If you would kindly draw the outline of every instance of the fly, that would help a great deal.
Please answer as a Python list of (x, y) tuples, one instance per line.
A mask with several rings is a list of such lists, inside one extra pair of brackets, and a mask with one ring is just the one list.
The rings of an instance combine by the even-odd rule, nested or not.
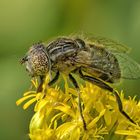
[(40, 43), (34, 44), (29, 50), (25, 56), (21, 61), (21, 63), (25, 63), (26, 69), (33, 78), (39, 76), (41, 80), (40, 84), (36, 92), (42, 91), (42, 85), (45, 77), (47, 73), (53, 72), (56, 74), (47, 85), (51, 86), (59, 79), (59, 75), (62, 73), (68, 76), (70, 80), (78, 91), (78, 100), (80, 115), (82, 119), (84, 128), (86, 131), (86, 123), (82, 111), (80, 96), (79, 88), (78, 84), (76, 80), (72, 75), (73, 73), (79, 75), (83, 80), (88, 81), (104, 89), (114, 93), (115, 96), (118, 103), (119, 110), (130, 122), (135, 123), (123, 109), (122, 103), (120, 98), (118, 94), (110, 85), (119, 81), (121, 78), (134, 79), (140, 78), (140, 65), (128, 56), (127, 53), (130, 50), (125, 46), (112, 40), (110, 40), (103, 38), (93, 38), (89, 40), (78, 38), (61, 37), (54, 40), (48, 44)]

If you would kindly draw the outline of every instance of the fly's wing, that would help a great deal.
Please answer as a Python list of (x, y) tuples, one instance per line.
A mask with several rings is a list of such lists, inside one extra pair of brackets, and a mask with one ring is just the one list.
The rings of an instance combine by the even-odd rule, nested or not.
[(126, 54), (120, 53), (114, 53), (114, 54), (118, 61), (121, 69), (121, 77), (125, 79), (139, 79), (140, 77), (140, 64), (139, 64), (132, 59)]
[[(85, 39), (86, 45), (92, 48), (93, 46), (93, 50), (96, 48), (98, 48), (104, 50), (109, 54), (113, 54), (117, 60), (119, 64), (121, 74), (121, 78), (130, 79), (136, 79), (140, 78), (140, 65), (128, 56), (127, 54), (130, 50), (129, 48), (122, 44), (121, 44), (109, 39), (98, 37), (93, 37), (90, 39)], [(82, 54), (75, 60), (77, 61), (76, 63), (80, 65), (84, 66), (88, 68), (89, 67), (94, 70), (103, 73), (108, 74), (109, 71), (111, 67), (115, 65), (113, 61), (107, 61), (107, 57), (97, 57), (93, 59), (90, 52), (86, 52)], [(101, 65), (104, 65), (100, 67), (96, 67), (90, 64), (95, 64), (95, 63), (99, 65), (103, 64)], [(113, 68), (112, 71), (114, 73), (118, 73), (118, 69)], [(98, 52), (96, 51), (92, 52), (94, 53)], [(106, 69), (103, 68), (106, 67)], [(91, 50), (92, 50), (92, 49), (88, 49)]]
[(128, 53), (131, 49), (126, 46), (125, 45), (113, 40), (104, 38), (102, 37), (89, 37), (89, 44), (92, 44), (96, 46), (96, 45), (101, 47), (104, 48), (110, 52), (119, 53)]
[(129, 48), (124, 45), (113, 40), (100, 37), (94, 37), (90, 43), (96, 46), (98, 46), (102, 48), (106, 48), (104, 49), (106, 50), (114, 55), (117, 59), (120, 66), (121, 72), (121, 77), (125, 79), (136, 79), (140, 78), (140, 64), (139, 64), (132, 59), (126, 54), (129, 52), (130, 52), (130, 48)]

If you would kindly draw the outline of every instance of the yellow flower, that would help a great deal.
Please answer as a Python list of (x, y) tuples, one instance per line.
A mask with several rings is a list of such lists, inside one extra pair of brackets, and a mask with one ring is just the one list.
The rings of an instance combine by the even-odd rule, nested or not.
[[(56, 86), (54, 88), (46, 86), (49, 80), (48, 75), (43, 86), (43, 91), (40, 93), (36, 93), (36, 91), (30, 91), (25, 93), (22, 98), (17, 101), (17, 105), (18, 105), (27, 100), (28, 100), (23, 106), (24, 109), (28, 108), (31, 104), (35, 102), (34, 109), (34, 114), (31, 120), (29, 128), (30, 128), (29, 136), (31, 140), (92, 140), (105, 139), (110, 140), (114, 139), (135, 140), (140, 139), (140, 125), (139, 127), (140, 121), (140, 102), (136, 102), (134, 98), (129, 97), (129, 99), (125, 99), (123, 93), (120, 94), (124, 109), (129, 115), (138, 125), (133, 124), (128, 120), (119, 112), (117, 103), (114, 95), (113, 94), (94, 85), (86, 82), (84, 86), (80, 85), (81, 100), (83, 111), (83, 115), (87, 126), (87, 130), (84, 130), (82, 120), (80, 116), (78, 105), (78, 97), (77, 90), (69, 86), (67, 81), (65, 77), (65, 92), (60, 89), (60, 88)], [(39, 87), (36, 79), (32, 80), (32, 82), (35, 88)]]

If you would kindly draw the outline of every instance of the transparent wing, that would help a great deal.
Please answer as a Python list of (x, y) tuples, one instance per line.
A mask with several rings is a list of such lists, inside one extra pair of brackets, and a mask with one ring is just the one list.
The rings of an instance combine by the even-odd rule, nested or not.
[(121, 75), (122, 75), (121, 77), (125, 79), (136, 79), (140, 78), (140, 64), (139, 64), (132, 59), (126, 54), (120, 53), (114, 53), (114, 54), (116, 57), (119, 63), (121, 70)]
[[(111, 54), (115, 55), (115, 56), (117, 59), (120, 67), (121, 73), (121, 77), (125, 79), (136, 79), (140, 78), (140, 64), (139, 64), (132, 59), (126, 54), (129, 53), (131, 49), (124, 45), (116, 41), (109, 39), (101, 37), (96, 37), (88, 36), (87, 40), (85, 37), (85, 41), (87, 41), (87, 45), (88, 43), (91, 47), (93, 46), (104, 48), (105, 50)], [(84, 63), (89, 67), (91, 63), (98, 62), (101, 64), (101, 58), (98, 58), (97, 56), (96, 60), (91, 59), (90, 56), (85, 57), (84, 53), (82, 56), (79, 61), (77, 62), (81, 64)], [(113, 65), (111, 61), (109, 62), (105, 61), (105, 62), (104, 66), (105, 64), (108, 68), (109, 67), (112, 65)], [(97, 71), (105, 73), (107, 72), (103, 70), (105, 69), (100, 69), (92, 67), (94, 69)], [(105, 60), (105, 58), (102, 58), (102, 60)]]
[[(139, 64), (135, 61), (125, 54), (121, 53), (118, 53), (114, 54), (118, 61), (120, 67), (121, 73), (121, 78), (126, 79), (139, 79), (140, 77), (140, 64)], [(90, 59), (82, 60), (83, 59), (76, 61), (78, 63), (89, 68), (90, 66), (93, 70), (106, 74), (108, 74), (108, 72), (103, 69), (99, 69), (97, 66), (96, 68), (91, 66), (90, 64), (93, 63), (92, 59), (88, 60)], [(104, 65), (108, 65), (110, 68), (110, 65), (114, 65), (111, 63), (107, 64)], [(97, 60), (100, 64), (100, 60), (99, 59), (95, 60), (93, 60), (97, 62)]]
[[(111, 67), (115, 66), (116, 64), (115, 65), (114, 61), (107, 61), (106, 57), (101, 58), (97, 57), (93, 59), (87, 54), (91, 54), (89, 52), (85, 52), (85, 53), (79, 55), (76, 60), (76, 63), (80, 65), (84, 66), (88, 68), (92, 68), (94, 70), (102, 73), (107, 74), (110, 72), (118, 74), (116, 73), (118, 73), (118, 69), (112, 69)], [(118, 61), (121, 73), (121, 78), (128, 79), (139, 79), (140, 77), (140, 64), (139, 64), (128, 56), (126, 53), (118, 53), (114, 52), (116, 53), (112, 53)], [(94, 64), (98, 64), (96, 66), (96, 68)], [(101, 65), (103, 66), (100, 66)]]
[(104, 38), (102, 37), (90, 37), (88, 40), (90, 45), (91, 44), (96, 45), (103, 48), (104, 48), (109, 51), (111, 52), (122, 53), (128, 53), (131, 49), (126, 46), (125, 45), (113, 40)]
[(127, 53), (130, 52), (131, 49), (124, 45), (113, 40), (100, 37), (92, 37), (92, 43), (90, 41), (90, 43), (95, 45), (106, 49), (109, 52), (113, 54), (114, 54), (118, 61), (120, 66), (121, 72), (121, 77), (125, 79), (136, 79), (140, 78), (140, 64), (139, 64), (128, 56)]

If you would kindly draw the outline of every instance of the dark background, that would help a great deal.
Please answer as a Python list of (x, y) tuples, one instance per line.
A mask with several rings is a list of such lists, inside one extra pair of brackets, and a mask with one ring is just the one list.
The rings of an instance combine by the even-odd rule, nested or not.
[[(17, 107), (15, 103), (17, 99), (19, 99), (25, 91), (27, 91), (30, 85), (30, 78), (26, 72), (24, 67), (19, 64), (19, 60), (26, 52), (31, 44), (41, 40), (45, 41), (55, 36), (66, 35), (73, 33), (81, 32), (92, 34), (96, 36), (101, 36), (114, 39), (124, 43), (128, 46), (132, 48), (131, 57), (140, 63), (140, 39), (140, 0), (131, 1), (133, 0), (65, 0), (11, 0), (13, 1), (5, 0), (0, 0), (0, 75), (0, 108), (1, 112), (0, 115), (0, 140), (27, 140), (28, 128), (29, 122), (31, 118), (33, 111), (32, 107), (26, 111), (22, 110), (21, 106)], [(120, 89), (123, 89), (126, 95), (137, 95), (139, 98), (140, 88), (140, 80), (134, 81), (125, 80), (120, 86)]]

